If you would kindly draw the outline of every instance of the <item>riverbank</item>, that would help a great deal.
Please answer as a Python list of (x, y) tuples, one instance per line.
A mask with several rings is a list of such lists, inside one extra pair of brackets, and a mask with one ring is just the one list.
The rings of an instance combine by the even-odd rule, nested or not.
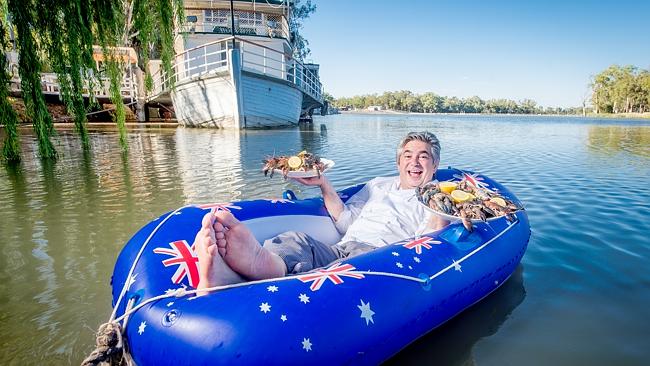
[(347, 110), (349, 111), (340, 110), (341, 114), (377, 115), (450, 115), (457, 116), (455, 115), (482, 116), (550, 116), (573, 117), (600, 118), (627, 119), (650, 119), (650, 112), (638, 113), (627, 113), (609, 114), (603, 113), (599, 114), (593, 113), (587, 113), (586, 115), (578, 114), (527, 114), (505, 113), (441, 113), (435, 112), (431, 113), (399, 111), (395, 110), (367, 110), (361, 109), (359, 110)]
[[(69, 114), (65, 105), (57, 103), (46, 103), (47, 110), (51, 117), (56, 128), (65, 128), (69, 125), (75, 126), (72, 122), (75, 118)], [(95, 126), (99, 127), (112, 124), (114, 126), (114, 122), (102, 122), (113, 117), (112, 113), (115, 109), (115, 105), (108, 103), (103, 103), (100, 110), (91, 112), (87, 114), (88, 121), (87, 126)], [(20, 126), (29, 125), (32, 123), (27, 114), (26, 107), (22, 98), (10, 97), (9, 101), (19, 120)], [(167, 115), (145, 123), (154, 125), (161, 124), (172, 124), (177, 125), (176, 121), (173, 117), (170, 111)], [(138, 122), (136, 116), (128, 106), (125, 110), (125, 117), (127, 126), (136, 125), (143, 125), (143, 122)]]
[[(163, 121), (161, 122), (126, 122), (125, 125), (127, 129), (156, 128), (174, 128), (178, 127), (178, 123), (175, 121)], [(89, 131), (114, 131), (118, 128), (115, 122), (90, 122), (85, 125)], [(61, 131), (74, 130), (75, 126), (74, 123), (65, 122), (54, 123), (54, 128)], [(32, 130), (31, 124), (22, 124), (18, 126), (19, 130)]]

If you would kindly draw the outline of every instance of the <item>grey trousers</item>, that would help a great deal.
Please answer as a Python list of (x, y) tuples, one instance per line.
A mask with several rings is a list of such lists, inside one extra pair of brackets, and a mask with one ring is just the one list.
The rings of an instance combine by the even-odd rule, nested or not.
[(340, 243), (330, 246), (319, 241), (302, 232), (288, 231), (265, 241), (263, 247), (281, 257), (287, 266), (287, 274), (295, 274), (309, 271), (329, 264), (338, 260), (366, 253), (377, 248), (369, 244), (352, 241)]

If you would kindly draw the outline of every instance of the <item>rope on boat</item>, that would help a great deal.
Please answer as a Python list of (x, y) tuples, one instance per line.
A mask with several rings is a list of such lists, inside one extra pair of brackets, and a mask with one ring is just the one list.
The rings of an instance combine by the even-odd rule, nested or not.
[[(115, 110), (117, 108), (115, 107), (111, 108), (109, 108), (93, 112), (86, 113), (86, 116), (89, 116), (106, 112)], [(53, 122), (60, 122), (73, 119), (75, 118), (72, 116), (64, 116), (66, 117), (61, 117), (53, 120)], [(130, 102), (132, 103), (124, 104), (125, 107), (128, 107), (132, 105), (137, 104), (137, 102)]]
[[(128, 351), (126, 342), (123, 342), (123, 331), (126, 327), (128, 320), (128, 316), (141, 307), (132, 308), (136, 299), (130, 299), (128, 303), (124, 314), (120, 318), (115, 319), (116, 312), (128, 288), (129, 281), (137, 264), (145, 248), (153, 236), (166, 221), (177, 212), (192, 205), (186, 205), (171, 212), (154, 228), (142, 245), (138, 253), (133, 262), (122, 290), (116, 302), (108, 322), (101, 324), (96, 334), (96, 347), (87, 358), (82, 361), (81, 366), (93, 366), (102, 364), (115, 365), (135, 365)], [(121, 326), (119, 321), (123, 321)]]
[[(168, 298), (174, 297), (178, 298), (194, 294), (198, 292), (214, 292), (246, 286), (261, 284), (265, 283), (292, 280), (303, 275), (294, 275), (277, 278), (273, 278), (212, 287), (199, 290), (189, 290), (185, 287), (179, 288), (173, 291), (147, 299), (131, 309), (127, 309), (123, 315), (113, 320), (118, 322), (128, 317), (130, 314), (151, 303)], [(353, 271), (345, 272), (351, 274), (368, 275), (390, 277), (416, 282), (422, 284), (428, 283), (466, 260), (499, 238), (517, 224), (520, 220), (516, 220), (498, 234), (460, 259), (436, 273), (428, 277), (417, 277), (390, 272), (370, 271)]]
[[(115, 318), (117, 310), (128, 288), (131, 277), (138, 261), (152, 237), (165, 222), (179, 211), (192, 205), (186, 205), (171, 212), (155, 227), (144, 242), (134, 260), (120, 294), (115, 304), (109, 321), (101, 325), (97, 333), (96, 349), (82, 362), (81, 366), (94, 366), (107, 361), (111, 365), (135, 365), (127, 349), (127, 343), (123, 341), (123, 331), (126, 327), (129, 316), (148, 304), (164, 299), (174, 297), (179, 298), (199, 292), (212, 292), (265, 283), (292, 280), (302, 275), (297, 275), (238, 283), (227, 285), (211, 287), (199, 290), (189, 290), (184, 287), (148, 299), (134, 307), (135, 298), (130, 299), (124, 313), (119, 317)], [(516, 220), (498, 234), (460, 259), (436, 273), (428, 277), (417, 277), (389, 272), (371, 271), (350, 271), (349, 274), (369, 275), (389, 277), (426, 284), (463, 262), (499, 238), (517, 224), (520, 220)]]

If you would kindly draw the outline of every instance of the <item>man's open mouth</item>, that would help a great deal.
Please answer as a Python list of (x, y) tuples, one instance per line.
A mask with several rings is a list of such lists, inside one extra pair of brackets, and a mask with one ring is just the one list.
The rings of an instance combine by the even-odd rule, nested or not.
[(423, 173), (422, 171), (418, 170), (408, 170), (407, 172), (410, 177), (415, 178), (420, 178)]

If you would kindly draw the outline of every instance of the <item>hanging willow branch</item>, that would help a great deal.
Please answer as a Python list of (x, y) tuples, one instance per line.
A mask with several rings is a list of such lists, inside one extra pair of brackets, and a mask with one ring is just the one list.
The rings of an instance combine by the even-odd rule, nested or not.
[[(172, 66), (175, 24), (179, 24), (183, 18), (183, 0), (1, 0), (0, 9), (4, 9), (4, 4), (8, 1), (8, 13), (16, 33), (16, 43), (20, 54), (19, 67), (22, 91), (28, 115), (31, 119), (39, 142), (39, 155), (44, 158), (53, 158), (57, 155), (49, 138), (55, 133), (52, 120), (47, 110), (40, 84), (43, 60), (48, 60), (48, 64), (56, 72), (63, 100), (69, 113), (73, 114), (76, 130), (80, 135), (85, 150), (89, 145), (86, 124), (87, 106), (82, 95), (88, 93), (90, 103), (94, 103), (92, 90), (99, 86), (104, 87), (102, 77), (108, 78), (110, 98), (116, 109), (114, 117), (119, 129), (121, 147), (127, 149), (125, 121), (126, 109), (120, 91), (125, 68), (133, 66), (128, 58), (126, 63), (119, 47), (134, 47), (141, 56), (140, 66), (146, 68), (153, 49), (160, 49), (164, 68), (170, 73)], [(103, 55), (99, 56), (104, 65), (103, 70), (97, 70), (93, 54), (93, 45), (100, 45)], [(9, 84), (2, 78), (0, 98), (8, 94)], [(150, 90), (152, 86), (151, 75), (147, 71), (146, 86)], [(7, 133), (6, 147), (11, 137), (17, 139), (17, 133)], [(6, 127), (11, 125), (4, 120), (11, 115), (3, 113), (2, 122)], [(0, 18), (4, 21), (7, 11), (3, 11)], [(3, 154), (7, 159), (10, 154), (3, 149)]]
[[(0, 125), (4, 126), (6, 133), (6, 138), (2, 148), (2, 157), (9, 162), (20, 162), (20, 148), (17, 127), (18, 121), (17, 116), (12, 107), (9, 101), (9, 97), (8, 88), (0, 87)], [(8, 63), (5, 53), (9, 48), (9, 44), (6, 31), (6, 24), (4, 16), (0, 16), (0, 85), (9, 85), (10, 79), (10, 75), (7, 73)], [(2, 15), (6, 14), (4, 4), (0, 3), (2, 11)]]
[(19, 71), (21, 78), (22, 93), (28, 117), (30, 117), (39, 143), (39, 155), (44, 158), (55, 159), (57, 155), (50, 138), (55, 133), (52, 119), (47, 109), (41, 87), (41, 79), (40, 74), (42, 67), (41, 60), (38, 54), (38, 45), (34, 35), (33, 27), (36, 23), (37, 17), (35, 0), (8, 0), (8, 8), (13, 17), (13, 22), (17, 31), (17, 48), (20, 53), (19, 64)]

